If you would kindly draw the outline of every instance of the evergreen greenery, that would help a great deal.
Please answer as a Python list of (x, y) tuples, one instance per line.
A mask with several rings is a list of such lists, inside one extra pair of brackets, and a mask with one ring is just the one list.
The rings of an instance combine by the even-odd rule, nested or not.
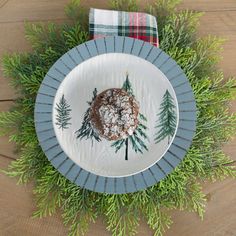
[(67, 102), (63, 94), (58, 104), (56, 104), (56, 112), (57, 110), (56, 118), (57, 122), (55, 124), (59, 127), (57, 128), (64, 130), (62, 129), (67, 129), (69, 124), (72, 124), (68, 122), (71, 120), (70, 113), (71, 111), (70, 106)]
[[(148, 152), (148, 149), (145, 143), (142, 139), (144, 139), (148, 140), (148, 138), (145, 132), (147, 129), (147, 127), (142, 123), (147, 121), (146, 117), (143, 114), (139, 113), (139, 123), (133, 134), (124, 139), (121, 139), (114, 142), (114, 143), (110, 146), (115, 147), (115, 152), (118, 152), (125, 144), (125, 160), (128, 160), (128, 156), (129, 140), (131, 143), (132, 147), (136, 153), (138, 152), (143, 153), (143, 149), (147, 150)], [(132, 85), (130, 81), (127, 72), (125, 81), (123, 84), (122, 89), (124, 89), (130, 96), (134, 96)]]
[(129, 76), (127, 72), (125, 82), (123, 83), (122, 88), (123, 89), (131, 96), (134, 96), (132, 85), (129, 79)]
[(156, 135), (155, 139), (155, 143), (157, 143), (161, 141), (167, 137), (168, 139), (168, 144), (170, 143), (170, 139), (173, 137), (176, 127), (176, 108), (174, 104), (174, 101), (171, 95), (167, 89), (163, 97), (163, 99), (160, 106), (160, 111), (158, 115), (159, 118), (157, 122), (157, 126), (154, 128), (158, 128), (159, 129)]
[(81, 128), (77, 131), (76, 132), (77, 135), (77, 139), (81, 139), (80, 140), (84, 138), (93, 140), (94, 139), (99, 142), (101, 139), (100, 140), (99, 136), (92, 127), (90, 119), (90, 108), (97, 95), (97, 89), (95, 88), (93, 92), (93, 96), (91, 101), (89, 102), (87, 102), (89, 106), (89, 107), (86, 112), (85, 111), (84, 117)]
[[(124, 236), (135, 235), (141, 216), (145, 218), (148, 224), (153, 230), (155, 236), (162, 234), (171, 224), (170, 210), (175, 209), (197, 212), (202, 219), (206, 202), (206, 198), (201, 189), (201, 181), (208, 180), (220, 180), (230, 176), (235, 177), (236, 173), (234, 162), (222, 152), (221, 148), (223, 143), (227, 142), (236, 132), (236, 115), (229, 113), (229, 101), (235, 97), (235, 78), (224, 79), (223, 73), (217, 69), (216, 65), (219, 60), (219, 53), (223, 40), (215, 37), (196, 38), (196, 28), (200, 14), (192, 11), (176, 11), (176, 4), (180, 0), (158, 0), (147, 11), (157, 17), (161, 47), (179, 63), (187, 75), (195, 93), (198, 112), (197, 117), (197, 131), (190, 149), (181, 164), (169, 175), (163, 180), (152, 187), (140, 192), (118, 195), (100, 194), (81, 189), (62, 176), (50, 163), (39, 146), (35, 131), (33, 115), (35, 98), (41, 82), (50, 67), (65, 52), (88, 39), (87, 29), (84, 25), (84, 15), (78, 2), (74, 0), (67, 10), (67, 14), (71, 14), (72, 18), (69, 22), (60, 26), (52, 24), (27, 24), (26, 34), (32, 45), (34, 52), (22, 54), (5, 55), (3, 59), (4, 76), (11, 78), (11, 83), (18, 92), (19, 97), (11, 111), (0, 113), (0, 131), (2, 135), (9, 134), (9, 139), (17, 144), (20, 158), (11, 163), (8, 169), (4, 171), (7, 175), (18, 178), (20, 183), (26, 183), (34, 179), (34, 192), (37, 204), (37, 210), (34, 214), (35, 217), (43, 217), (55, 213), (57, 209), (61, 210), (64, 224), (69, 226), (69, 236), (82, 235), (87, 231), (89, 223), (94, 222), (99, 215), (103, 215), (109, 231), (115, 236)], [(113, 0), (113, 7), (118, 8), (139, 9), (138, 5), (133, 0), (123, 7), (123, 0)]]

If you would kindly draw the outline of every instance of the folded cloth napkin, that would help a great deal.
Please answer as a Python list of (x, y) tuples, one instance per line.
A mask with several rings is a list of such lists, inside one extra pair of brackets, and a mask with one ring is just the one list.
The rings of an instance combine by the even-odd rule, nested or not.
[(107, 36), (126, 36), (142, 40), (150, 43), (157, 47), (159, 46), (158, 37), (157, 22), (155, 17), (149, 14), (136, 12), (131, 12), (117, 11), (97, 9), (91, 8), (89, 15), (89, 30), (91, 39), (101, 38)]

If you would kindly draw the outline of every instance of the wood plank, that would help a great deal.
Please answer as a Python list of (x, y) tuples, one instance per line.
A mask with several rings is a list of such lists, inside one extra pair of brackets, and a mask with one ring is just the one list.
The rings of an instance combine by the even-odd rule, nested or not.
[[(60, 19), (66, 19), (66, 16), (64, 12), (65, 5), (71, 1), (67, 0), (53, 0), (49, 1), (41, 0), (9, 0), (0, 10), (0, 23), (6, 22), (8, 23), (13, 22), (34, 21), (40, 21)], [(87, 0), (85, 1), (81, 1), (83, 5), (94, 7), (103, 7), (108, 5), (108, 1), (104, 0), (97, 1), (91, 0)]]
[(236, 59), (236, 37), (235, 33), (236, 29), (236, 11), (231, 11), (233, 12), (208, 12), (203, 16), (202, 17), (200, 21), (199, 31), (199, 35), (204, 36), (206, 36), (210, 34), (213, 35), (219, 36), (224, 38), (227, 40), (224, 45), (224, 50), (221, 54), (222, 58), (221, 62), (219, 64), (219, 68), (222, 68), (226, 77), (234, 75), (236, 75), (236, 69), (235, 65)]
[(236, 162), (236, 137), (233, 138), (233, 139), (228, 142), (228, 143), (224, 145), (223, 150), (225, 154), (229, 156), (231, 160), (235, 160)]
[[(0, 22), (16, 22), (28, 20), (29, 21), (41, 20), (64, 19), (66, 18), (64, 11), (64, 7), (70, 0), (54, 0), (50, 1), (38, 0), (40, 1), (34, 0), (20, 0), (22, 1), (14, 0), (10, 0), (5, 3), (3, 0), (0, 6), (3, 5), (0, 9)], [(224, 1), (216, 0), (208, 1), (200, 0), (196, 1), (190, 0), (185, 0), (181, 7), (182, 8), (187, 8), (202, 11), (217, 11), (221, 10), (228, 11), (236, 10), (236, 4), (234, 0), (228, 0)], [(103, 8), (109, 5), (107, 0), (102, 0), (98, 1), (90, 0), (82, 1), (82, 5), (93, 7), (98, 7)], [(145, 5), (149, 4), (154, 0), (149, 0), (141, 3), (141, 5)]]
[(14, 0), (10, 0), (1, 8), (0, 9), (0, 22), (17, 22), (21, 21), (22, 22), (26, 20), (39, 20), (65, 18), (64, 10), (64, 6), (68, 3), (68, 0), (59, 0), (45, 1), (41, 0), (41, 1), (34, 0), (28, 1), (30, 0), (20, 0), (22, 1)]
[(12, 106), (14, 103), (13, 101), (3, 101), (1, 102), (0, 100), (0, 112), (9, 111), (9, 110)]
[[(0, 24), (0, 32), (4, 32), (4, 37), (0, 37), (0, 57), (1, 59), (3, 55), (7, 53), (12, 54), (10, 53), (30, 51), (30, 46), (28, 42), (26, 40), (24, 36), (24, 23), (15, 23), (13, 24)], [(2, 64), (0, 67), (0, 83), (1, 85), (0, 100), (11, 99), (17, 98), (16, 97), (16, 93), (15, 92), (9, 84), (9, 79), (3, 77), (3, 73)]]
[[(3, 155), (7, 157), (16, 159), (18, 156), (15, 152), (15, 147), (14, 143), (8, 141), (9, 139), (9, 137), (7, 136), (2, 136), (4, 137), (0, 137), (0, 155)], [(13, 104), (13, 102), (1, 102), (0, 100), (0, 112), (3, 111), (8, 111), (11, 107)]]
[(16, 154), (15, 148), (15, 144), (11, 142), (9, 142), (9, 137), (7, 136), (3, 136), (1, 137), (0, 138), (0, 155), (3, 155), (10, 158), (16, 159), (18, 158), (18, 154)]
[[(25, 185), (17, 185), (17, 181), (16, 178), (9, 178), (4, 174), (0, 172), (0, 185), (2, 190), (0, 193), (0, 235), (5, 236), (11, 235), (12, 236), (22, 235), (27, 236), (36, 235), (34, 236), (48, 235), (52, 236), (61, 235), (66, 235), (67, 233), (65, 228), (63, 225), (59, 214), (53, 217), (49, 217), (41, 219), (31, 219), (32, 213), (35, 209), (35, 203), (33, 199), (32, 184)], [(0, 158), (0, 169), (6, 169), (10, 161), (1, 157)]]
[(0, 26), (0, 31), (3, 32), (4, 32), (4, 37), (0, 37), (0, 54), (1, 58), (4, 54), (8, 53), (12, 53), (29, 51), (31, 48), (30, 44), (29, 44), (25, 38), (24, 23), (25, 22), (19, 22), (15, 23), (1, 23)]
[[(54, 0), (50, 1), (38, 0), (40, 1), (34, 0), (20, 0), (22, 1), (14, 0), (9, 0), (6, 4), (3, 0), (0, 6), (3, 5), (0, 9), (0, 22), (16, 22), (28, 20), (29, 21), (60, 19), (65, 19), (66, 17), (64, 11), (64, 7), (70, 0)], [(236, 10), (236, 4), (234, 0), (228, 0), (224, 1), (216, 0), (208, 1), (200, 0), (196, 1), (190, 0), (186, 0), (181, 6), (180, 8), (187, 8), (202, 11), (229, 11)], [(82, 1), (82, 5), (93, 7), (98, 7), (103, 8), (109, 5), (107, 0), (102, 0), (98, 1), (90, 0)], [(146, 4), (150, 4), (154, 0), (145, 1)], [(145, 5), (142, 1), (140, 5)]]
[(183, 9), (190, 9), (200, 11), (229, 11), (236, 10), (236, 1), (234, 0), (223, 0), (225, 1), (219, 0), (207, 0), (209, 1), (203, 0), (184, 0), (180, 8)]
[[(18, 22), (14, 23), (0, 23), (0, 32), (4, 32), (4, 37), (0, 37), (0, 58), (2, 58), (4, 54), (8, 54), (19, 53), (28, 52), (32, 50), (30, 43), (26, 40), (25, 36), (24, 23), (22, 22)], [(3, 73), (3, 68), (1, 63), (0, 65), (0, 82), (1, 86), (0, 91), (0, 100), (12, 99), (16, 99), (17, 95), (14, 89), (9, 85), (10, 81), (10, 79), (6, 78), (4, 78)], [(59, 24), (63, 23), (66, 20), (53, 20), (54, 23)]]
[(212, 235), (227, 235), (231, 236), (235, 235), (236, 227), (235, 221), (236, 209), (236, 181), (232, 179), (228, 179), (221, 182), (209, 183), (205, 184), (204, 191), (207, 195), (208, 199), (206, 211), (205, 216), (202, 222), (197, 215), (192, 213), (184, 212), (177, 211), (173, 213), (174, 222), (170, 229), (167, 231), (166, 236), (183, 235), (199, 236), (200, 235), (207, 236)]
[(9, 79), (3, 78), (3, 76), (1, 76), (2, 72), (0, 67), (0, 83), (1, 85), (0, 92), (1, 90), (0, 95), (0, 101), (3, 100), (12, 100), (16, 98), (17, 97), (16, 93), (13, 88), (9, 85)]
[(6, 4), (8, 0), (0, 0), (0, 8), (4, 6)]

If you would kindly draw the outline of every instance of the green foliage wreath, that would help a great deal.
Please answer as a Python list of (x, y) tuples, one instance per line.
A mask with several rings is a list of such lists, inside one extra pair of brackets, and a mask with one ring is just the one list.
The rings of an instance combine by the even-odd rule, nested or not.
[[(236, 126), (236, 116), (228, 112), (228, 104), (235, 94), (236, 81), (232, 78), (224, 79), (222, 71), (217, 70), (216, 65), (219, 59), (219, 53), (223, 40), (215, 37), (197, 38), (196, 29), (200, 13), (189, 11), (175, 11), (178, 0), (159, 0), (146, 11), (156, 16), (158, 20), (160, 43), (160, 48), (168, 53), (182, 67), (189, 79), (196, 97), (198, 113), (197, 131), (191, 147), (183, 161), (174, 171), (158, 184), (143, 191), (130, 194), (116, 195), (102, 194), (89, 191), (80, 188), (63, 177), (50, 163), (39, 146), (35, 131), (33, 114), (35, 98), (41, 82), (48, 70), (59, 57), (73, 47), (88, 40), (88, 10), (82, 8), (77, 0), (73, 0), (66, 8), (66, 12), (70, 19), (64, 25), (46, 24), (26, 24), (26, 37), (32, 44), (33, 52), (22, 54), (5, 55), (3, 59), (4, 73), (6, 77), (11, 78), (11, 84), (19, 93), (19, 97), (11, 111), (0, 113), (0, 125), (1, 135), (8, 134), (11, 141), (15, 142), (18, 148), (20, 157), (11, 163), (8, 170), (3, 171), (10, 176), (19, 178), (19, 183), (26, 183), (33, 180), (35, 188), (34, 192), (38, 208), (33, 217), (43, 217), (54, 214), (56, 210), (61, 209), (63, 221), (69, 228), (69, 235), (82, 235), (86, 233), (90, 222), (94, 222), (99, 215), (104, 215), (108, 230), (115, 236), (124, 236), (135, 235), (141, 216), (145, 218), (148, 224), (154, 231), (154, 235), (161, 235), (172, 223), (169, 213), (172, 209), (186, 210), (198, 213), (203, 218), (206, 197), (201, 189), (200, 181), (222, 179), (228, 176), (236, 177), (236, 171), (232, 161), (221, 150), (222, 144), (226, 142), (235, 134)], [(134, 0), (113, 0), (111, 8), (115, 9), (133, 11), (142, 10)]]

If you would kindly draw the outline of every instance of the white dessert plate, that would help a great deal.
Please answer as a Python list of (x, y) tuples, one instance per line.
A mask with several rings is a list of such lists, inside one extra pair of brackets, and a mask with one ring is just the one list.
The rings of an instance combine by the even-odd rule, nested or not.
[[(59, 143), (66, 154), (77, 164), (84, 169), (94, 174), (109, 177), (120, 177), (132, 175), (141, 172), (156, 163), (165, 153), (168, 149), (176, 132), (178, 121), (178, 108), (177, 99), (172, 86), (167, 78), (159, 69), (149, 62), (139, 57), (133, 55), (121, 53), (110, 53), (96, 56), (89, 59), (75, 67), (65, 78), (59, 87), (56, 93), (53, 108), (53, 123), (56, 136)], [(84, 119), (87, 111), (91, 106), (87, 103), (92, 101), (94, 91), (101, 92), (110, 88), (121, 88), (126, 81), (127, 76), (132, 87), (133, 93), (137, 101), (139, 102), (140, 112), (147, 120), (139, 119), (140, 124), (135, 133), (128, 138), (128, 143), (122, 140), (118, 141), (109, 141), (101, 137), (98, 141), (92, 136), (87, 137), (86, 133), (92, 133), (90, 124), (82, 126), (85, 122), (89, 122), (89, 117)], [(63, 119), (65, 114), (67, 114), (67, 122)], [(157, 140), (156, 138), (161, 135), (164, 135)], [(167, 104), (161, 106), (162, 102)]]

